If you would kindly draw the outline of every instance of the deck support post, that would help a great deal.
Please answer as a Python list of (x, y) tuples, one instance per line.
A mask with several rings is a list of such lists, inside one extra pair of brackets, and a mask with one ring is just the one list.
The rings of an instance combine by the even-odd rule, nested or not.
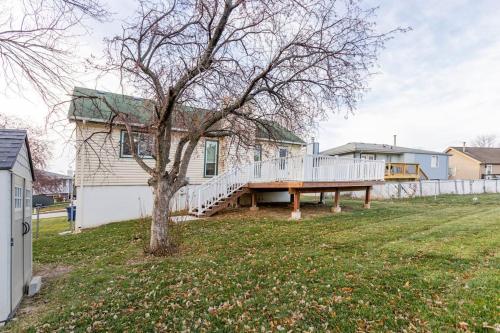
[(340, 196), (340, 192), (338, 188), (336, 189), (335, 190), (333, 206), (331, 209), (332, 212), (335, 213), (339, 213), (341, 212), (341, 208), (339, 204)]
[(257, 205), (256, 192), (251, 192), (251, 200), (252, 204), (250, 208), (250, 211), (256, 211), (260, 208)]
[(293, 193), (293, 209), (291, 215), (291, 219), (295, 220), (299, 220), (301, 218), (300, 205), (300, 192), (297, 190), (296, 189)]
[(368, 186), (366, 189), (365, 196), (365, 200), (364, 207), (365, 209), (369, 209), (371, 206), (371, 186)]
[(320, 192), (319, 204), (324, 204), (324, 192)]

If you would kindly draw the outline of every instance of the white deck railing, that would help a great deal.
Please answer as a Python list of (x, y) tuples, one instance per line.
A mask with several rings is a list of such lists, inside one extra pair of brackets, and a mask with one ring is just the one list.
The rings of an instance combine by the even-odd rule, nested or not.
[(342, 181), (365, 181), (384, 180), (385, 160), (369, 160), (346, 158), (341, 158), (319, 155), (305, 155), (296, 157), (280, 158), (251, 163), (247, 165), (234, 168), (212, 178), (192, 192), (189, 197), (190, 212), (201, 214), (217, 202), (227, 197), (248, 183), (262, 182), (285, 181), (327, 182)]

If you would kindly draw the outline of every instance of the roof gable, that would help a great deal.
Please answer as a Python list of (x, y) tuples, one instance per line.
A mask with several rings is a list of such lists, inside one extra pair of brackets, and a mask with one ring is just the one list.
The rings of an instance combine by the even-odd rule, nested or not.
[(12, 129), (0, 129), (0, 170), (8, 170), (12, 169), (23, 146), (25, 142), (26, 144), (28, 158), (30, 165), (30, 170), (34, 181), (34, 174), (33, 167), (26, 130)]

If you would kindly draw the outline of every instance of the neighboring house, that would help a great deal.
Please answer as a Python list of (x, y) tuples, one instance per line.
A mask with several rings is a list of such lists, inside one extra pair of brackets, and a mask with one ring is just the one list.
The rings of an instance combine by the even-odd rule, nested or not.
[(451, 179), (487, 179), (500, 178), (500, 148), (467, 147), (449, 147), (445, 152), (450, 155), (449, 170)]
[(32, 207), (31, 203), (32, 197), (32, 183), (35, 178), (26, 130), (0, 129), (0, 325), (11, 318), (21, 302), (23, 296), (29, 288), (32, 276), (32, 230), (31, 225)]
[[(76, 125), (76, 140), (77, 146), (75, 180), (77, 203), (76, 226), (81, 228), (90, 227), (110, 222), (136, 218), (150, 214), (152, 205), (152, 192), (147, 183), (149, 176), (136, 162), (132, 157), (127, 133), (123, 125), (114, 124), (110, 132), (107, 123), (110, 119), (111, 111), (101, 104), (97, 109), (94, 103), (82, 98), (74, 101), (70, 106), (68, 119)], [(255, 144), (250, 148), (241, 148), (235, 153), (232, 138), (202, 138), (194, 152), (187, 171), (189, 186), (195, 186), (201, 184), (231, 168), (237, 163), (256, 161), (277, 157), (289, 157), (302, 155), (306, 143), (293, 133), (276, 124), (271, 124), (272, 132), (259, 127), (255, 132)], [(130, 114), (138, 123), (145, 122), (144, 109), (148, 102), (144, 99), (76, 87), (74, 94), (83, 96), (104, 95), (124, 112)], [(153, 138), (150, 134), (136, 132), (135, 137), (139, 154), (146, 157), (151, 154)], [(177, 141), (186, 130), (180, 123), (174, 123), (174, 134), (171, 155), (175, 152)], [(205, 112), (191, 109), (185, 112)], [(235, 154), (238, 155), (238, 161), (235, 161)], [(185, 188), (180, 191), (187, 192)]]
[(351, 142), (344, 145), (323, 151), (321, 154), (326, 155), (342, 157), (358, 158), (370, 160), (384, 160), (386, 163), (385, 180), (407, 180), (430, 179), (437, 179), (441, 180), (448, 179), (448, 156), (446, 153), (396, 146), (385, 144), (376, 144), (355, 142)]
[(35, 170), (36, 176), (36, 180), (33, 185), (34, 203), (35, 206), (38, 197), (49, 198), (57, 200), (68, 200), (72, 192), (73, 182), (73, 177), (67, 175), (41, 170)]

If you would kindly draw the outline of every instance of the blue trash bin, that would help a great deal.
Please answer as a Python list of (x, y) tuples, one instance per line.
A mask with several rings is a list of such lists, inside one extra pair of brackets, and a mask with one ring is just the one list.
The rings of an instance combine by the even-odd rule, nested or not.
[(75, 221), (76, 213), (76, 206), (68, 206), (67, 208), (66, 206), (67, 216), (67, 220), (70, 221)]

